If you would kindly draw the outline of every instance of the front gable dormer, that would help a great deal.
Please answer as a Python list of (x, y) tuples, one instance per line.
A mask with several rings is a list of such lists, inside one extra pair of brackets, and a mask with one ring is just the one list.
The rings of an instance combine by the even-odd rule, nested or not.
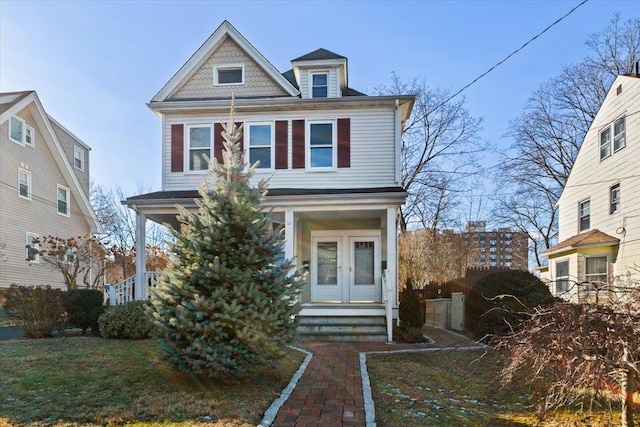
[(348, 87), (348, 77), (347, 58), (325, 49), (320, 48), (316, 50), (291, 61), (293, 74), (302, 98), (306, 99), (317, 98), (333, 98), (342, 97), (344, 92)]

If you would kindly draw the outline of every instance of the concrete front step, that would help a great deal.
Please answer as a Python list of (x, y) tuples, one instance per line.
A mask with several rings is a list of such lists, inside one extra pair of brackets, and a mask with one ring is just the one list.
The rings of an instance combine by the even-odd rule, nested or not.
[(298, 340), (316, 341), (386, 341), (386, 322), (384, 316), (298, 316), (298, 326), (296, 332)]

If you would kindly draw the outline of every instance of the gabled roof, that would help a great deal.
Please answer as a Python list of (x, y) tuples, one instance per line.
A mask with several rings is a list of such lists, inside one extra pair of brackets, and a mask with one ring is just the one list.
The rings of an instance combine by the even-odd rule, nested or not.
[(346, 57), (335, 53), (323, 48), (318, 49), (292, 60), (292, 62), (301, 61), (321, 60), (334, 59), (347, 59)]
[(588, 247), (605, 246), (613, 246), (618, 245), (620, 241), (619, 239), (602, 232), (596, 229), (595, 229), (571, 237), (543, 251), (542, 254), (547, 256), (561, 252), (565, 252), (569, 250)]
[(233, 40), (277, 83), (288, 93), (292, 96), (298, 96), (299, 92), (295, 86), (290, 83), (264, 56), (233, 27), (226, 19), (191, 57), (152, 99), (151, 102), (164, 101), (168, 98), (188, 80), (191, 75), (203, 64), (228, 36)]
[[(88, 222), (91, 233), (103, 233), (102, 227), (97, 218), (92, 208), (89, 200), (72, 168), (70, 163), (55, 132), (51, 121), (44, 109), (35, 91), (22, 92), (0, 93), (0, 100), (4, 99), (9, 101), (5, 103), (0, 104), (0, 124), (5, 122), (22, 110), (33, 104), (35, 111), (34, 119), (35, 119), (46, 143), (58, 167), (78, 204), (83, 215)], [(18, 94), (18, 97), (11, 99), (12, 96)]]

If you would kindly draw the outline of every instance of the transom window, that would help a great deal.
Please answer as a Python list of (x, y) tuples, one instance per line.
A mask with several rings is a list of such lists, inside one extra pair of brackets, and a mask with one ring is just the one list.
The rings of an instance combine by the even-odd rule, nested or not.
[(273, 136), (271, 124), (251, 124), (248, 126), (249, 152), (249, 156), (250, 164), (253, 164), (257, 161), (259, 161), (258, 169), (272, 169), (272, 136)]
[(612, 214), (618, 212), (620, 207), (620, 185), (619, 183), (610, 187), (610, 214)]
[(589, 257), (585, 257), (585, 265), (584, 269), (585, 273), (584, 277), (586, 282), (593, 284), (587, 289), (592, 290), (596, 288), (600, 288), (608, 284), (608, 256), (591, 256)]
[(69, 216), (70, 214), (70, 193), (68, 188), (57, 184), (57, 212), (62, 215)]
[(590, 229), (590, 199), (579, 202), (579, 232), (580, 232)]
[(26, 235), (25, 255), (25, 259), (30, 262), (39, 263), (39, 252), (38, 235), (33, 233), (27, 232)]
[(24, 120), (16, 116), (10, 118), (9, 131), (9, 137), (12, 141), (17, 143), (21, 145), (28, 145), (33, 146), (34, 144), (35, 136), (34, 129), (26, 124)]
[(207, 169), (208, 165), (205, 155), (210, 157), (211, 149), (211, 126), (191, 126), (187, 128), (188, 148), (188, 170), (193, 171), (201, 171)]
[(600, 159), (603, 160), (626, 146), (626, 118), (623, 116), (614, 121), (611, 125), (609, 125), (600, 132)]
[(569, 289), (569, 260), (556, 262), (556, 277), (555, 281), (556, 289), (556, 294), (567, 292)]
[(214, 68), (214, 85), (239, 85), (244, 83), (244, 65), (230, 65), (228, 66), (222, 66)]
[(323, 73), (321, 74), (312, 74), (312, 98), (324, 98), (328, 97), (328, 73)]
[(84, 150), (76, 146), (75, 148), (74, 146), (74, 166), (75, 168), (80, 170), (84, 170)]
[(312, 168), (332, 168), (334, 165), (334, 134), (333, 129), (334, 127), (332, 122), (326, 123), (310, 123), (309, 128), (309, 157), (310, 161), (309, 166)]
[(18, 184), (19, 196), (26, 199), (31, 200), (31, 172), (21, 168), (18, 168)]

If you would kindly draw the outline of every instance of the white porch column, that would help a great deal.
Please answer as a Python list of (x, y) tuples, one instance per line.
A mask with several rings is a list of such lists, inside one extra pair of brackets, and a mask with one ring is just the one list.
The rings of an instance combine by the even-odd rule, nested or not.
[(136, 250), (136, 265), (135, 290), (135, 300), (147, 300), (145, 283), (146, 261), (146, 216), (140, 212), (136, 212), (136, 234), (135, 238)]
[(285, 210), (285, 243), (284, 247), (285, 251), (285, 259), (292, 259), (295, 255), (295, 245), (294, 236), (295, 226), (294, 215), (294, 211), (290, 209)]
[[(390, 282), (392, 290), (389, 293), (389, 298), (392, 298), (391, 307), (397, 307), (398, 293), (398, 274), (397, 261), (398, 257), (397, 250), (397, 224), (396, 220), (397, 214), (397, 207), (388, 207), (387, 210), (386, 236), (387, 246), (387, 261), (388, 281)], [(392, 329), (390, 323), (391, 323), (388, 319), (388, 340), (392, 342)]]

